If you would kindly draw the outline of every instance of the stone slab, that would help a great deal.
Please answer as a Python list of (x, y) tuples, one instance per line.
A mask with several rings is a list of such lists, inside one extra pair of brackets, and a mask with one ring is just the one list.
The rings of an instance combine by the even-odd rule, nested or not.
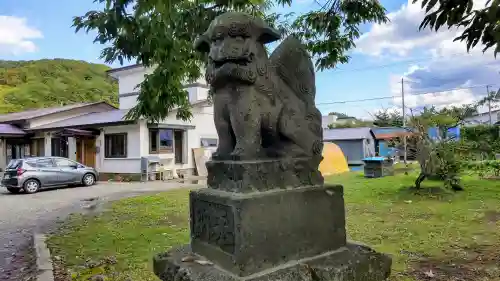
[(46, 235), (38, 233), (34, 233), (33, 236), (35, 252), (36, 252), (37, 277), (37, 281), (54, 281), (52, 262), (50, 252), (46, 244)]
[(346, 245), (345, 216), (343, 193), (343, 186), (320, 186), (246, 194), (225, 192), (220, 190), (206, 189), (197, 190), (190, 193), (191, 235), (191, 245), (193, 250), (228, 271), (238, 276), (244, 276), (268, 269), (286, 262), (338, 249)]
[(312, 257), (288, 262), (276, 267), (245, 277), (240, 277), (223, 270), (216, 265), (204, 262), (206, 258), (193, 254), (189, 245), (173, 249), (166, 253), (155, 256), (153, 266), (155, 274), (163, 281), (380, 281), (385, 280), (389, 277), (392, 261), (389, 256), (374, 251), (366, 246), (355, 244), (347, 244), (346, 246), (336, 250)]
[(248, 161), (208, 161), (206, 164), (208, 173), (207, 184), (209, 188), (232, 192), (247, 193), (276, 189), (297, 188), (308, 186), (322, 185), (324, 181), (323, 177), (319, 171), (318, 167), (322, 159), (321, 157), (314, 157), (310, 158), (288, 158)]

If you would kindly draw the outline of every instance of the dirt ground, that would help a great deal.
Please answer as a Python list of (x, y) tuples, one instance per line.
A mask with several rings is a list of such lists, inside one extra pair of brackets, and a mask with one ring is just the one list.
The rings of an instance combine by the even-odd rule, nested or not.
[(460, 248), (447, 250), (443, 255), (447, 257), (454, 257), (452, 259), (431, 257), (427, 258), (422, 258), (413, 262), (412, 269), (406, 274), (418, 280), (451, 281), (470, 281), (493, 280), (500, 280), (500, 247), (497, 245), (479, 245), (472, 248)]

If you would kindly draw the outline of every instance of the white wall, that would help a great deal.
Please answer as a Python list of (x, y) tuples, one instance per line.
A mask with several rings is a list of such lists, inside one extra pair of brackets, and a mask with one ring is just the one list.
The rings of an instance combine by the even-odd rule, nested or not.
[(208, 93), (209, 89), (204, 87), (190, 87), (185, 89), (188, 91), (189, 101), (192, 103), (199, 101), (206, 100), (208, 97)]
[[(96, 168), (103, 173), (139, 173), (141, 157), (156, 156), (162, 159), (174, 159), (174, 153), (166, 154), (149, 154), (149, 131), (146, 121), (142, 120), (137, 123), (139, 124), (130, 125), (107, 127), (102, 128), (101, 134), (97, 138), (96, 145), (99, 151), (96, 155)], [(200, 147), (201, 138), (218, 138), (213, 120), (213, 106), (206, 107), (197, 107), (193, 108), (193, 118), (190, 123), (175, 118), (175, 112), (172, 113), (172, 117), (163, 120), (162, 124), (181, 125), (190, 125), (195, 126), (195, 129), (186, 130), (184, 135), (185, 143), (183, 152), (187, 154), (187, 163), (175, 164), (176, 169), (190, 169), (195, 168), (192, 149)], [(110, 133), (127, 133), (127, 158), (119, 158), (105, 159), (104, 135)]]
[(133, 107), (137, 104), (137, 99), (138, 95), (135, 95), (131, 96), (119, 97), (119, 108), (122, 109), (129, 109)]
[[(139, 124), (133, 124), (131, 125), (115, 126), (102, 128), (101, 132), (96, 141), (96, 145), (98, 147), (98, 153), (96, 153), (96, 168), (99, 172), (106, 173), (140, 173), (141, 143), (141, 136)], [(104, 135), (113, 133), (127, 133), (127, 158), (105, 158)]]
[(154, 71), (151, 68), (147, 69), (141, 66), (139, 66), (132, 68), (119, 71), (112, 74), (118, 79), (119, 89), (119, 94), (123, 94), (128, 93), (137, 92), (137, 87), (144, 79), (144, 75), (152, 73)]
[[(121, 70), (114, 72), (110, 75), (118, 79), (119, 89), (119, 95), (126, 95), (124, 96), (119, 96), (119, 109), (129, 109), (136, 105), (137, 101), (137, 95), (129, 95), (139, 91), (138, 86), (144, 79), (146, 74), (151, 74), (154, 69), (138, 66), (133, 68)], [(194, 102), (206, 99), (208, 95), (208, 87), (199, 87), (195, 86), (186, 88), (190, 102)], [(206, 85), (204, 74), (199, 79), (191, 84), (201, 84)], [(185, 82), (185, 86), (191, 83)]]
[[(466, 119), (466, 125), (472, 125), (485, 124), (489, 124), (489, 114), (487, 113), (482, 113), (482, 114), (475, 116), (467, 118)], [(493, 124), (499, 121), (500, 121), (500, 111), (496, 111), (491, 113), (491, 117), (492, 121)]]
[(337, 119), (337, 116), (335, 115), (325, 115), (327, 116), (322, 116), (322, 128), (324, 129), (328, 129), (328, 127), (331, 123), (332, 124), (336, 123)]
[[(114, 133), (129, 131), (128, 143), (129, 149), (127, 159), (104, 159), (104, 147), (102, 147), (96, 164), (101, 172), (110, 173), (120, 172), (121, 173), (136, 173), (140, 172), (140, 157), (153, 156), (157, 156), (163, 159), (170, 159), (174, 162), (174, 153), (166, 154), (149, 154), (149, 130), (145, 121), (141, 121), (138, 125), (134, 125), (105, 128), (98, 140), (98, 146), (100, 141), (104, 144), (104, 132)], [(186, 122), (181, 120), (176, 119), (174, 110), (165, 120), (159, 123), (165, 124), (195, 126), (195, 129), (186, 130), (184, 134), (184, 149), (183, 154), (186, 155), (187, 163), (175, 164), (177, 169), (184, 169), (195, 168), (192, 149), (201, 147), (201, 138), (218, 138), (213, 120), (213, 106), (204, 106), (197, 103), (192, 110), (193, 116), (192, 120)], [(128, 95), (138, 91), (137, 86), (143, 81), (145, 74), (149, 74), (154, 70), (139, 66), (129, 69), (120, 70), (112, 73), (111, 75), (118, 79), (119, 87), (119, 94), (124, 95), (119, 97), (120, 109), (129, 109), (136, 105), (137, 99), (137, 95)], [(206, 100), (208, 96), (208, 87), (204, 86), (195, 86), (198, 84), (207, 85), (203, 74), (197, 81), (193, 83), (194, 87), (190, 87), (186, 88), (188, 93), (190, 102), (195, 102)], [(190, 85), (187, 82), (183, 84)]]
[(192, 149), (201, 147), (201, 138), (213, 138), (218, 139), (218, 138), (213, 119), (213, 106), (209, 106), (207, 107), (199, 107), (193, 108), (193, 118), (191, 122), (196, 128), (192, 130), (189, 130), (187, 134), (188, 136), (187, 142), (188, 146), (188, 163), (184, 166), (187, 168), (195, 168), (195, 166)]
[[(194, 126), (196, 128), (186, 130), (184, 136), (184, 149), (183, 153), (186, 154), (187, 159), (187, 163), (179, 164), (175, 164), (176, 169), (188, 169), (195, 168), (192, 149), (201, 147), (201, 138), (213, 138), (218, 139), (213, 118), (213, 106), (197, 106), (192, 109), (193, 117), (190, 121), (183, 121), (175, 118), (175, 111), (167, 118), (160, 123), (164, 124)], [(174, 153), (166, 154), (149, 154), (149, 131), (146, 124), (144, 124), (144, 134), (142, 138), (147, 140), (142, 143), (142, 147), (143, 155), (153, 156), (157, 156), (163, 159), (174, 158)]]
[(68, 158), (75, 161), (77, 160), (76, 158), (77, 150), (76, 143), (76, 139), (73, 137), (68, 137)]
[(44, 156), (51, 156), (51, 147), (52, 149), (51, 142), (51, 133), (45, 133), (44, 136), (45, 142), (44, 146), (45, 154)]

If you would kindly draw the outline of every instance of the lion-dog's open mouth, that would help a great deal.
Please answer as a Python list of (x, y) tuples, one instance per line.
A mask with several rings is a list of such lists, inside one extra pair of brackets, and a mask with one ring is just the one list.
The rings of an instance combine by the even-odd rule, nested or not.
[(217, 69), (227, 64), (232, 64), (242, 66), (246, 66), (252, 62), (252, 56), (246, 56), (248, 57), (230, 58), (225, 58), (221, 59), (213, 60), (214, 67)]

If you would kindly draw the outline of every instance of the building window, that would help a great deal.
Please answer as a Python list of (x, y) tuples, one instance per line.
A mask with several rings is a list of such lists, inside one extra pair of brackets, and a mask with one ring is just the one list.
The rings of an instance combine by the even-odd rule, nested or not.
[(218, 139), (214, 138), (201, 138), (201, 147), (217, 147), (218, 145)]
[(51, 141), (51, 156), (64, 157), (68, 158), (68, 145), (67, 138), (65, 137), (61, 137), (59, 138), (52, 138)]
[(158, 153), (158, 131), (156, 130), (150, 130), (149, 133), (149, 143), (150, 153)]
[(105, 158), (126, 158), (127, 156), (127, 134), (125, 133), (120, 133), (118, 134), (105, 134)]
[(150, 153), (173, 153), (173, 146), (174, 138), (172, 129), (150, 129), (149, 133), (150, 141), (149, 139), (150, 149)]

